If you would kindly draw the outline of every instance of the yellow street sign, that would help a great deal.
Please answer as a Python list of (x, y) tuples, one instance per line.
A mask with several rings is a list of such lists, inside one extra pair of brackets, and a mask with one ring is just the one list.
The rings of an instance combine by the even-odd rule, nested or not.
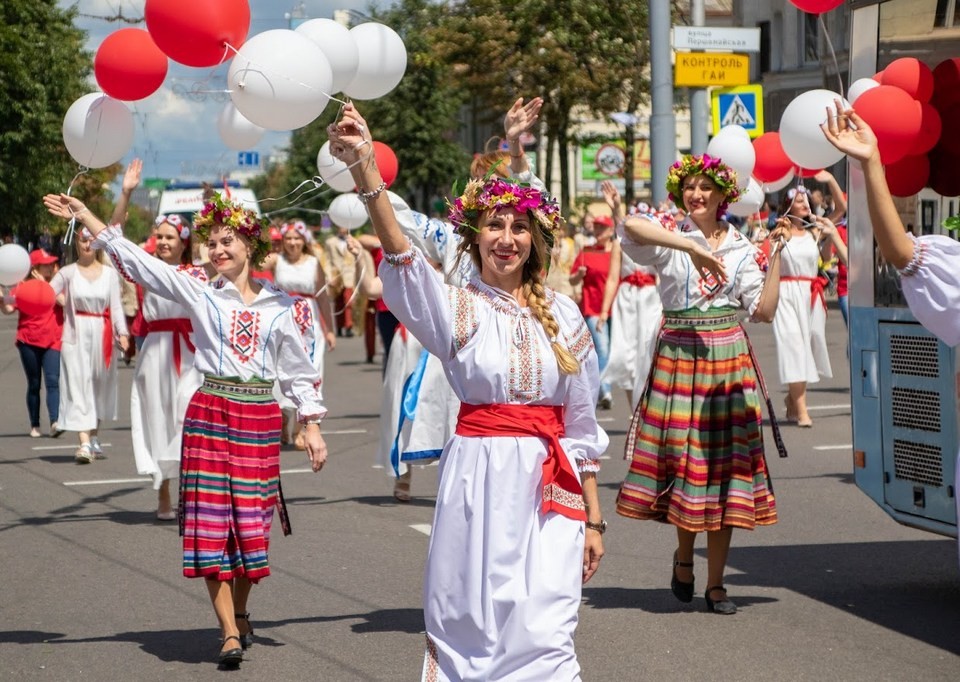
[(675, 64), (675, 86), (698, 87), (742, 85), (749, 83), (749, 56), (745, 54), (727, 53), (677, 52)]

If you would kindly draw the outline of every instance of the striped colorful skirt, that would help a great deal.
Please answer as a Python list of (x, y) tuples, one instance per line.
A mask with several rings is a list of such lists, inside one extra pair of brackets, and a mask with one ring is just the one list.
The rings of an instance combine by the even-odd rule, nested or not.
[(272, 393), (272, 383), (248, 382), (207, 376), (190, 401), (184, 423), (180, 480), (180, 530), (183, 537), (183, 572), (186, 577), (201, 577), (226, 581), (243, 576), (255, 583), (270, 574), (267, 554), (274, 508), (279, 508), (284, 534), (290, 533), (280, 485), (279, 460), (281, 413)]
[(759, 371), (753, 360), (747, 338), (733, 309), (727, 308), (702, 312), (698, 310), (666, 311), (648, 383), (628, 432), (625, 455), (633, 461), (618, 494), (617, 512), (626, 517), (663, 521), (692, 532), (714, 531), (730, 527), (752, 529), (758, 525), (769, 525), (777, 522), (777, 510), (764, 453)]

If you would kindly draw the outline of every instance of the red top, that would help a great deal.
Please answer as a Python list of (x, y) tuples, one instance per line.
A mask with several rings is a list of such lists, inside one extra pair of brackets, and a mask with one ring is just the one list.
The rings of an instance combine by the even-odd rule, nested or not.
[[(372, 250), (371, 253), (374, 263), (375, 269), (374, 275), (378, 272), (379, 266), (383, 258), (383, 249), (378, 247), (378, 248)], [(375, 300), (375, 310), (378, 312), (389, 312), (389, 308), (385, 304), (382, 298)]]
[(611, 253), (601, 246), (585, 247), (575, 259), (570, 272), (575, 273), (582, 265), (588, 269), (583, 280), (583, 290), (580, 308), (584, 317), (600, 316), (607, 276), (610, 266)]
[[(34, 312), (33, 307), (28, 311), (21, 309), (15, 301), (14, 307), (18, 308), (18, 321), (16, 341), (22, 343), (38, 347), (60, 351), (63, 328), (63, 311), (61, 306), (56, 304), (39, 312)], [(10, 292), (16, 298), (18, 286)], [(50, 294), (54, 293), (51, 287)]]
[[(848, 272), (847, 265), (838, 260), (837, 273), (837, 296), (848, 296)], [(848, 245), (848, 235), (846, 226), (837, 225), (836, 229), (843, 243)]]

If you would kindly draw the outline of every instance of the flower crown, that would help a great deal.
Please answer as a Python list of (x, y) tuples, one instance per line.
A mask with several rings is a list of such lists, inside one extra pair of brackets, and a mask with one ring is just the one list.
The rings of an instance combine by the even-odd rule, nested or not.
[(250, 241), (252, 264), (259, 265), (270, 250), (271, 245), (268, 239), (267, 223), (259, 218), (252, 210), (244, 208), (241, 204), (228, 201), (219, 193), (214, 193), (204, 206), (193, 218), (194, 232), (204, 241), (208, 238), (211, 228), (217, 224), (230, 228)]
[(683, 191), (682, 185), (685, 178), (698, 175), (704, 175), (710, 178), (718, 187), (725, 197), (718, 210), (721, 214), (729, 204), (739, 200), (741, 191), (737, 184), (737, 176), (735, 171), (717, 158), (705, 153), (701, 155), (685, 155), (681, 160), (674, 163), (669, 169), (666, 185), (670, 199), (686, 210), (682, 197)]
[(312, 243), (312, 235), (304, 222), (300, 221), (294, 221), (296, 222), (283, 224), (280, 228), (281, 235), (286, 235), (288, 232), (293, 231), (300, 235), (307, 244)]
[[(524, 184), (515, 184), (498, 177), (490, 177), (489, 173), (486, 178), (470, 180), (460, 195), (449, 206), (449, 219), (458, 234), (465, 236), (466, 230), (479, 231), (478, 222), (480, 213), (485, 210), (507, 207), (512, 207), (519, 211), (530, 213), (534, 220), (539, 226), (549, 249), (553, 247), (556, 231), (560, 229), (562, 222), (559, 206), (546, 192)], [(458, 188), (454, 184), (453, 195), (459, 194)]]

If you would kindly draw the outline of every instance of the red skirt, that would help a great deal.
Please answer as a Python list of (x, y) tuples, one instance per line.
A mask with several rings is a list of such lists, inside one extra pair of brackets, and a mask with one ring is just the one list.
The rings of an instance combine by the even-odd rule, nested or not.
[(220, 386), (210, 389), (207, 382), (191, 398), (184, 424), (180, 480), (180, 528), (183, 539), (183, 572), (186, 577), (202, 577), (224, 581), (243, 576), (254, 583), (270, 574), (267, 554), (274, 508), (279, 508), (285, 534), (290, 534), (280, 484), (279, 452), (280, 448), (281, 413), (271, 393), (234, 394)]

